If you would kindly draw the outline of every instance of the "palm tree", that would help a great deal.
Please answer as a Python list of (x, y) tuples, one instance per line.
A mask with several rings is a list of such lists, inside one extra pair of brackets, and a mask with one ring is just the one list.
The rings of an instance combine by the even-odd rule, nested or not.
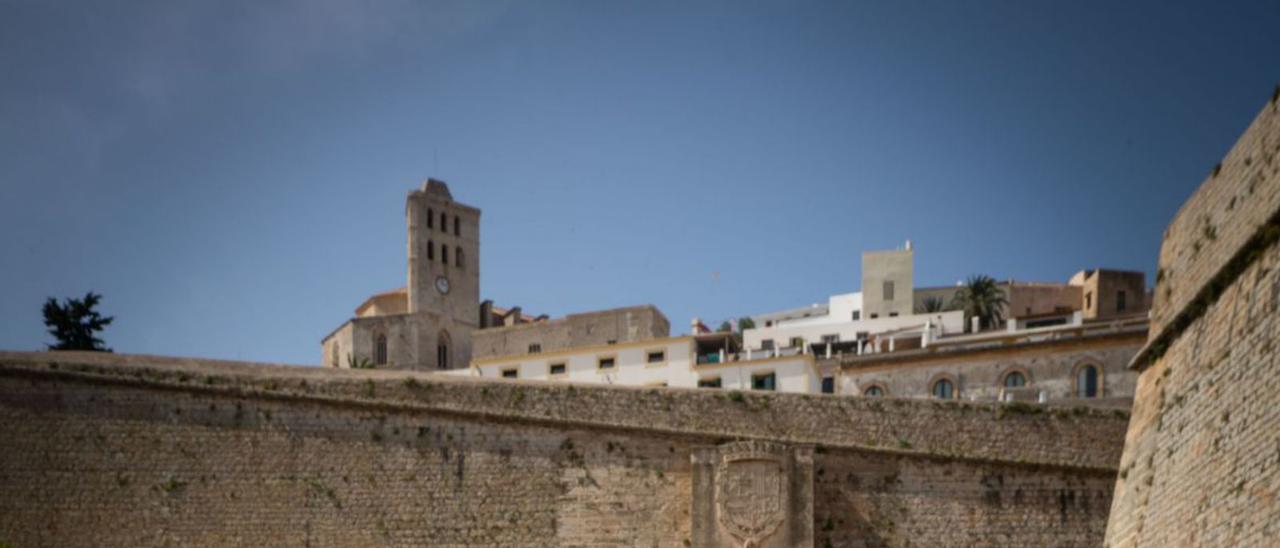
[(938, 296), (928, 296), (923, 299), (921, 306), (917, 309), (916, 313), (934, 313), (944, 311), (944, 300)]
[(964, 310), (967, 324), (970, 318), (975, 317), (980, 318), (980, 329), (989, 329), (997, 327), (1003, 323), (1003, 310), (1007, 303), (1006, 298), (994, 279), (986, 275), (974, 275), (969, 277), (965, 284), (957, 292), (952, 302), (952, 308)]

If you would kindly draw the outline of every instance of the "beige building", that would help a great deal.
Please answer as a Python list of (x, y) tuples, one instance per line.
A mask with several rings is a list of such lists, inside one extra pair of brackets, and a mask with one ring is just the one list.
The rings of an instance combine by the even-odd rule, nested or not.
[(904, 249), (895, 250), (863, 252), (862, 257), (862, 316), (866, 319), (875, 319), (883, 317), (894, 317), (911, 315), (914, 309), (913, 284), (913, 251), (909, 240)]

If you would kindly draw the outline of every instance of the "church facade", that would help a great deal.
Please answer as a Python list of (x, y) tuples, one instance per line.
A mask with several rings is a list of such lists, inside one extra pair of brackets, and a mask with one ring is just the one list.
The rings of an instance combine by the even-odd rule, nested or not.
[(418, 189), (411, 191), (406, 199), (405, 212), (408, 240), (407, 286), (372, 296), (358, 307), (355, 315), (322, 340), (323, 364), (329, 367), (404, 369), (448, 369), (468, 366), (472, 353), (472, 332), (481, 325), (479, 241), (480, 209), (454, 201), (447, 184), (430, 178)]

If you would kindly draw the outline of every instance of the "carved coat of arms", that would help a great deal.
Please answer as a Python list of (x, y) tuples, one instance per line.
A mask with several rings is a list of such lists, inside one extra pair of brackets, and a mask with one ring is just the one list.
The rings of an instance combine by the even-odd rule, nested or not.
[(786, 519), (789, 484), (785, 467), (785, 447), (767, 442), (744, 442), (723, 447), (717, 467), (716, 503), (718, 522), (729, 533), (741, 542), (744, 548), (752, 548), (771, 535)]

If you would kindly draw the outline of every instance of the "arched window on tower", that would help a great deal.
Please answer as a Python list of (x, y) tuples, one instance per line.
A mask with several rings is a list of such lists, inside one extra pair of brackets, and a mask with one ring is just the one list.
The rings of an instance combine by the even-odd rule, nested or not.
[(434, 260), (434, 246), (432, 241), (428, 239), (427, 246), (427, 260)]
[(449, 369), (449, 349), (451, 340), (447, 331), (441, 330), (438, 335), (437, 342), (437, 369)]
[(934, 398), (941, 399), (953, 399), (955, 390), (953, 382), (948, 379), (944, 378), (938, 380), (933, 384), (931, 392)]
[(1077, 396), (1083, 398), (1093, 398), (1098, 396), (1099, 389), (1099, 376), (1097, 367), (1093, 365), (1086, 365), (1079, 368), (1077, 374)]
[(1026, 386), (1026, 378), (1024, 374), (1018, 371), (1012, 371), (1005, 376), (1003, 383), (1005, 388), (1020, 388)]
[(427, 229), (433, 229), (434, 213), (433, 209), (429, 208), (428, 207), (426, 216), (427, 224)]
[(459, 219), (457, 215), (455, 215), (453, 223), (453, 232), (455, 236), (460, 234), (460, 224)]
[(441, 255), (443, 264), (448, 265), (449, 263), (449, 259), (448, 246), (442, 244), (441, 249)]
[(463, 250), (460, 246), (455, 249), (455, 265), (460, 269), (465, 269), (464, 254)]
[(385, 335), (380, 334), (376, 337), (375, 344), (375, 363), (379, 365), (383, 365), (387, 363), (387, 339)]
[(441, 232), (446, 233), (448, 232), (447, 221), (447, 217), (444, 211), (440, 212), (440, 228)]

